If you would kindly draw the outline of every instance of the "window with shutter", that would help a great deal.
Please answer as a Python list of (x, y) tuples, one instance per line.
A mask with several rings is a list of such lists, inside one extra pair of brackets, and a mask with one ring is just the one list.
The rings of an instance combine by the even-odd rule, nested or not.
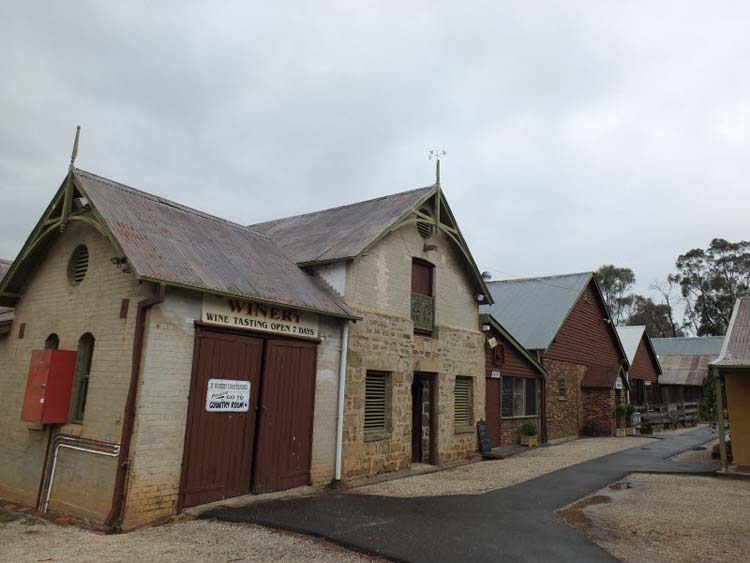
[(388, 374), (383, 372), (376, 372), (368, 371), (366, 375), (365, 386), (365, 413), (364, 428), (365, 434), (375, 434), (382, 433), (387, 431), (388, 413)]
[(427, 262), (417, 259), (413, 259), (412, 264), (412, 284), (411, 317), (414, 323), (414, 328), (415, 332), (428, 334), (432, 332), (434, 327), (434, 298), (433, 294), (434, 282), (434, 266)]
[(472, 424), (471, 418), (472, 388), (472, 378), (461, 376), (456, 377), (454, 395), (454, 423), (456, 427), (466, 427)]
[(79, 340), (77, 350), (73, 387), (71, 395), (71, 405), (70, 410), (72, 421), (80, 422), (84, 419), (85, 408), (95, 341), (94, 336), (90, 333), (85, 333)]

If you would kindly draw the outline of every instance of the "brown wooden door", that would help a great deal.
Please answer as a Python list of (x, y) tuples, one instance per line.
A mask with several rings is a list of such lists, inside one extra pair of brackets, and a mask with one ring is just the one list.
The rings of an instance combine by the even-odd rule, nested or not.
[[(183, 462), (182, 495), (181, 506), (188, 507), (248, 493), (250, 489), (252, 465), (252, 457), (260, 379), (263, 340), (258, 338), (204, 331), (199, 333), (196, 340)], [(206, 405), (207, 387), (210, 379), (250, 381), (250, 400), (247, 412), (209, 412)]]
[(260, 424), (253, 481), (253, 492), (258, 493), (270, 492), (308, 484), (311, 458), (316, 364), (316, 345), (312, 343), (281, 340), (268, 340), (266, 344), (260, 410)]
[(501, 446), (501, 379), (486, 378), (486, 401), (485, 405), (486, 411), (486, 419), (490, 443), (493, 448)]

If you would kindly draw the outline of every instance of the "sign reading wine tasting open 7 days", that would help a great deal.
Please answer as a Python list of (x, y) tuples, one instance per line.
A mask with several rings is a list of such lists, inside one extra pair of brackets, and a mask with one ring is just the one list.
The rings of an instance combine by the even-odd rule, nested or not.
[(279, 334), (299, 338), (318, 338), (318, 328), (319, 322), (316, 314), (285, 307), (265, 304), (204, 294), (202, 310), (202, 322), (214, 325)]
[(249, 409), (251, 385), (250, 381), (220, 379), (209, 379), (206, 398), (206, 411), (213, 412), (247, 412)]

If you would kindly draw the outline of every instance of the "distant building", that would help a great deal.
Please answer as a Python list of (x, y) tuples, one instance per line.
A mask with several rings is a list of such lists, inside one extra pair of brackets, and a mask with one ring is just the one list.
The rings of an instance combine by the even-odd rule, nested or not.
[(660, 378), (660, 385), (663, 403), (700, 402), (703, 396), (703, 381), (707, 375), (709, 364), (720, 355), (724, 336), (709, 336), (707, 337), (689, 337), (655, 338), (651, 339), (655, 351), (662, 369), (662, 374)]
[(658, 404), (661, 399), (659, 384), (659, 380), (662, 370), (656, 353), (645, 326), (619, 326), (617, 330), (631, 366), (628, 374), (628, 378), (630, 385), (630, 403), (635, 405)]

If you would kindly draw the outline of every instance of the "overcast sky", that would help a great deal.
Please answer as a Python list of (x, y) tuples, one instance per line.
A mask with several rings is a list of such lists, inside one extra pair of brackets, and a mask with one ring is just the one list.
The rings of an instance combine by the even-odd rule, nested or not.
[(635, 269), (640, 291), (672, 270), (676, 255), (716, 238), (747, 239), (750, 165), (750, 5), (746, 2), (369, 2), (334, 2), (228, 2), (3, 2), (0, 8), (0, 46), (3, 74), (0, 101), (0, 257), (14, 258), (65, 175), (76, 125), (83, 125), (78, 167), (244, 224), (335, 206), (434, 183), (434, 166), (426, 157), (433, 145), (449, 152), (443, 164), (443, 188), (479, 265), (500, 278), (592, 270), (607, 262)]

